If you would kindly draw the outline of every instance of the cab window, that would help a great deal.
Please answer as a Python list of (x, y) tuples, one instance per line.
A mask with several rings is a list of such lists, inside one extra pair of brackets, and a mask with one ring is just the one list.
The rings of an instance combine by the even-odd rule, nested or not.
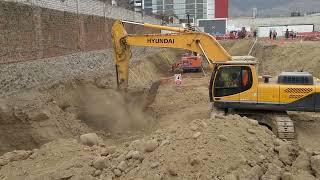
[(222, 67), (220, 68), (219, 69), (216, 76), (214, 87), (214, 96), (217, 97), (227, 96), (239, 93), (247, 90), (251, 88), (252, 84), (252, 76), (251, 71), (249, 67), (233, 66)]
[(252, 81), (253, 83), (251, 69), (248, 67), (242, 67), (241, 74), (242, 79), (241, 80), (242, 83), (241, 84), (242, 92), (248, 90), (252, 87)]

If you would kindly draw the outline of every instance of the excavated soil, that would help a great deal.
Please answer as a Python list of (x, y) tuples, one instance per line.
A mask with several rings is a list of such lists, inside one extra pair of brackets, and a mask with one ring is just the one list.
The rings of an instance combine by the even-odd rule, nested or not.
[[(100, 66), (109, 55), (104, 54), (84, 56), (95, 57), (83, 65), (76, 62), (71, 66), (85, 66), (79, 75), (50, 80), (24, 88), (18, 85), (20, 80), (11, 76), (14, 81), (10, 81), (1, 92), (3, 96), (0, 101), (0, 152), (4, 155), (0, 156), (0, 179), (165, 179), (264, 180), (291, 179), (295, 180), (320, 178), (320, 163), (318, 137), (320, 137), (319, 115), (312, 113), (290, 113), (297, 127), (297, 141), (288, 142), (277, 139), (268, 128), (258, 125), (256, 121), (236, 115), (222, 116), (212, 116), (208, 93), (209, 77), (204, 77), (201, 73), (183, 74), (183, 85), (175, 86), (173, 79), (173, 75), (170, 71), (170, 64), (179, 57), (176, 52), (165, 50), (153, 56), (133, 60), (130, 70), (130, 86), (127, 93), (115, 91), (114, 76), (109, 65)], [(298, 70), (302, 67), (319, 77), (319, 42), (297, 42), (282, 44), (259, 41), (252, 53), (259, 61), (259, 75), (268, 74), (275, 75), (284, 70)], [(232, 55), (247, 55), (253, 40), (223, 41), (222, 43)], [(158, 82), (162, 82), (157, 92), (147, 90)], [(93, 144), (88, 144), (79, 136), (85, 134)], [(5, 72), (15, 74), (14, 67), (5, 67)], [(24, 71), (20, 76), (25, 77), (30, 73)], [(45, 67), (45, 60), (39, 64)], [(58, 67), (64, 66), (60, 60)], [(45, 78), (54, 76), (54, 72)], [(19, 69), (25, 66), (20, 64)]]

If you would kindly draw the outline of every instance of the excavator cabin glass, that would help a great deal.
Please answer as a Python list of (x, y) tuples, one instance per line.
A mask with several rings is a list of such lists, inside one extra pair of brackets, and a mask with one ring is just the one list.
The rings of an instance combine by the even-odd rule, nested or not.
[(214, 88), (214, 97), (220, 97), (232, 95), (240, 93), (245, 91), (251, 88), (252, 86), (252, 73), (250, 68), (246, 66), (223, 66), (218, 69), (218, 70), (216, 74)]

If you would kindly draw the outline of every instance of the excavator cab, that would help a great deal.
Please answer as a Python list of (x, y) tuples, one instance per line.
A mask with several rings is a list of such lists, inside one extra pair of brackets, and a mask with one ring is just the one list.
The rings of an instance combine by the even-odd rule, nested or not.
[[(257, 102), (257, 86), (258, 82), (256, 69), (255, 66), (258, 63), (254, 61), (238, 61), (229, 61), (223, 64), (217, 65), (215, 69), (212, 74), (210, 83), (209, 90), (210, 101), (218, 105), (222, 103), (226, 106), (231, 105), (227, 103), (240, 103), (240, 101), (244, 101)], [(254, 57), (250, 57), (251, 59)]]

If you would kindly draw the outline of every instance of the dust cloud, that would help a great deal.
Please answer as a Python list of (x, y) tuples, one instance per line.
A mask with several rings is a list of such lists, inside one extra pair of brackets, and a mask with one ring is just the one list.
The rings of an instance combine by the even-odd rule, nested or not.
[(145, 128), (153, 122), (153, 118), (148, 113), (144, 111), (145, 107), (146, 95), (142, 92), (131, 94), (133, 93), (126, 93), (117, 91), (113, 89), (99, 89), (92, 86), (87, 85), (79, 89), (79, 111), (78, 115), (80, 119), (93, 128), (102, 130), (106, 130), (112, 133), (119, 133), (132, 130), (136, 130)]

